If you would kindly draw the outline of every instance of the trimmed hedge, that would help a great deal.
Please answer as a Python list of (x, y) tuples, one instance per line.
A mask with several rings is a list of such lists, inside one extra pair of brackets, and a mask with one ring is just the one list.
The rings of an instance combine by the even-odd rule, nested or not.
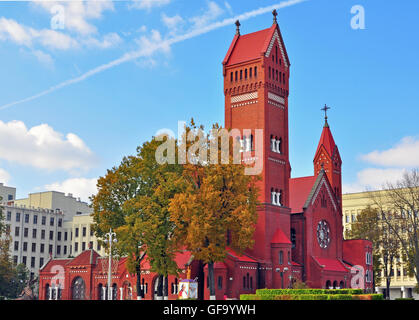
[(240, 300), (384, 300), (383, 295), (381, 294), (354, 294), (356, 295), (348, 294), (306, 294), (300, 293), (298, 294), (283, 294), (279, 295), (271, 294), (265, 294), (261, 295), (257, 294), (244, 294), (240, 296)]
[(257, 289), (256, 292), (257, 295), (288, 295), (311, 294), (318, 294), (335, 295), (333, 294), (339, 295), (343, 294), (356, 295), (364, 293), (362, 289)]

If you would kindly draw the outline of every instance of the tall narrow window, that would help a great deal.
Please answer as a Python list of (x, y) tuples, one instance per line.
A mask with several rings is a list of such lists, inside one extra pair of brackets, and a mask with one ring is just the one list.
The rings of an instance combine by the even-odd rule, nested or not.
[(235, 81), (239, 80), (238, 79), (238, 71), (235, 71)]
[(271, 77), (271, 67), (268, 68), (269, 72), (268, 70), (269, 80)]
[(257, 67), (254, 67), (254, 74), (256, 78), (257, 76)]
[(252, 70), (254, 69), (250, 68), (249, 69), (249, 77), (252, 78)]
[(230, 77), (231, 78), (230, 81), (233, 82), (233, 72), (231, 72)]
[(240, 70), (240, 80), (244, 79), (243, 78), (243, 70)]
[(283, 253), (282, 249), (279, 253), (279, 264), (282, 265), (283, 263)]
[(278, 63), (278, 48), (279, 47), (275, 46), (275, 50), (276, 52), (275, 56), (276, 64)]
[(249, 70), (245, 69), (245, 79), (247, 79), (248, 75), (248, 71)]

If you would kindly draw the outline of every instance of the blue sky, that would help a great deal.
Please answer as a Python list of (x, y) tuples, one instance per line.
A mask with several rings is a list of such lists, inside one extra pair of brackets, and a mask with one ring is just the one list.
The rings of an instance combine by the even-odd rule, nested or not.
[[(378, 188), (387, 180), (394, 181), (407, 169), (419, 166), (419, 79), (419, 44), (417, 40), (419, 3), (414, 1), (344, 0), (271, 1), (267, 0), (138, 0), (128, 1), (0, 2), (0, 181), (17, 188), (19, 198), (32, 192), (54, 189), (72, 193), (85, 199), (94, 191), (95, 178), (106, 173), (106, 169), (118, 164), (124, 155), (134, 154), (136, 147), (161, 129), (168, 128), (176, 132), (178, 122), (193, 117), (208, 128), (213, 122), (224, 123), (224, 101), (221, 63), (235, 33), (234, 20), (241, 15), (241, 33), (245, 34), (269, 27), (272, 22), (272, 6), (280, 7), (278, 20), (291, 62), (289, 107), (290, 155), (293, 177), (313, 175), (312, 161), (323, 126), (322, 106), (326, 103), (333, 108), (329, 112), (329, 123), (343, 160), (343, 183), (345, 192), (363, 191), (367, 187)], [(365, 12), (365, 29), (353, 29), (351, 7), (361, 4)], [(64, 8), (64, 24), (62, 29), (51, 28), (51, 21)]]

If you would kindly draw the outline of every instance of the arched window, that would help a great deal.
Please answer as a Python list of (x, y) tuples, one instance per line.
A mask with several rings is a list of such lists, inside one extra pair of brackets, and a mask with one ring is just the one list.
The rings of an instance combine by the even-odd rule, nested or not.
[(282, 249), (279, 253), (279, 264), (282, 265), (283, 263), (283, 253)]
[(271, 77), (271, 67), (269, 67), (268, 70), (269, 80)]
[(222, 281), (223, 283), (222, 278), (220, 275), (218, 278), (217, 284), (218, 282), (218, 290), (221, 290), (222, 288)]
[(231, 72), (230, 77), (231, 78), (230, 81), (233, 82), (233, 72)]
[(249, 290), (250, 286), (250, 277), (248, 272), (246, 275), (246, 286)]
[(250, 289), (253, 289), (253, 277), (250, 277)]
[(246, 289), (246, 278), (247, 277), (243, 276), (243, 288)]
[(296, 232), (294, 228), (292, 228), (291, 231), (291, 238), (292, 248), (295, 248), (296, 246)]
[(238, 71), (235, 71), (235, 81), (239, 80), (238, 79)]
[(245, 79), (247, 80), (248, 75), (248, 71), (246, 68), (245, 70)]
[(256, 78), (257, 76), (257, 67), (254, 67), (254, 74)]
[(244, 79), (243, 78), (243, 70), (240, 70), (240, 80)]
[(344, 286), (344, 282), (342, 281), (341, 280), (339, 285), (340, 289), (342, 289), (346, 286)]
[(333, 283), (333, 289), (338, 289), (338, 282), (335, 280)]
[(50, 292), (50, 285), (48, 284), (46, 284), (45, 289), (45, 298), (46, 300), (50, 300), (51, 297)]
[(328, 280), (327, 279), (325, 287), (326, 289), (330, 289), (331, 287), (331, 282), (332, 281)]
[(76, 277), (73, 281), (72, 283), (71, 290), (71, 296), (72, 300), (84, 300), (85, 298), (85, 284), (84, 280), (80, 277)]
[(252, 78), (252, 70), (254, 69), (250, 68), (249, 69), (249, 77)]
[(117, 285), (115, 282), (112, 286), (112, 300), (117, 300), (117, 288), (118, 290)]
[(103, 297), (104, 299), (103, 290), (103, 285), (100, 283), (98, 286), (98, 296), (97, 294), (98, 300), (104, 300)]

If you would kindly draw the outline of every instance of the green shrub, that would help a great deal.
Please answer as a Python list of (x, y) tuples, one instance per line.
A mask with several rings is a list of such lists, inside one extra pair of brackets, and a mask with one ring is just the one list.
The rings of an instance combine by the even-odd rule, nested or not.
[(328, 300), (353, 300), (353, 296), (349, 294), (332, 294), (328, 295)]
[(240, 295), (240, 300), (261, 300), (259, 295), (254, 294), (244, 294)]

